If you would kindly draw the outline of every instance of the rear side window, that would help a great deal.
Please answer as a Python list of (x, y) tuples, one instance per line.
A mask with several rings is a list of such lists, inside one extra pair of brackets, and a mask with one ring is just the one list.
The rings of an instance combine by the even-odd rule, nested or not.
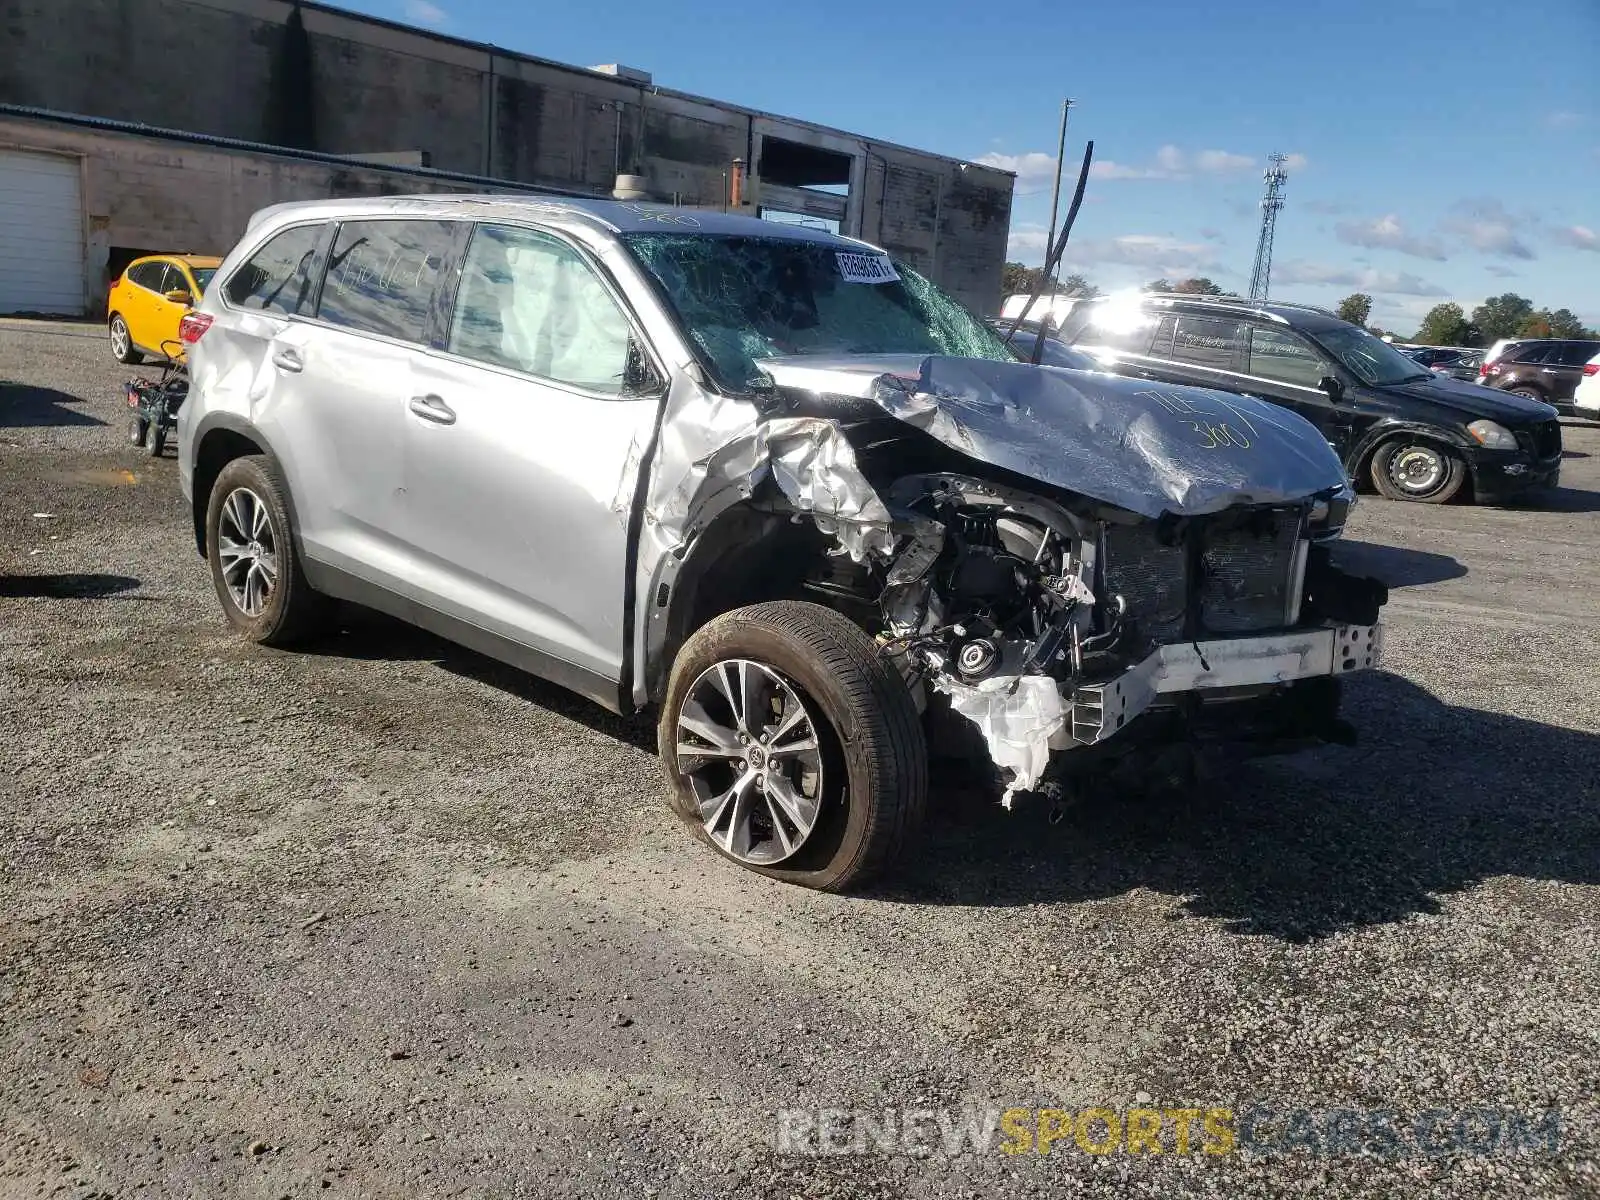
[(1263, 327), (1251, 327), (1250, 332), (1250, 352), (1248, 373), (1254, 376), (1314, 389), (1327, 371), (1322, 361), (1303, 340), (1291, 333)]
[(159, 290), (166, 294), (175, 291), (192, 292), (190, 283), (180, 268), (173, 264), (167, 264)]
[(448, 343), (450, 353), (599, 392), (622, 393), (628, 375), (631, 329), (621, 309), (593, 270), (573, 248), (556, 239), (528, 229), (483, 225), (474, 232), (463, 267)]
[(321, 294), (318, 317), (329, 324), (414, 342), (423, 341), (434, 288), (454, 234), (450, 221), (393, 221), (346, 222), (340, 226)]
[(1217, 370), (1235, 370), (1241, 348), (1243, 325), (1238, 321), (1180, 315), (1174, 335), (1172, 355), (1174, 359)]
[(1580, 342), (1569, 342), (1564, 344), (1559, 361), (1561, 365), (1570, 366), (1583, 366), (1600, 350), (1600, 343)]
[(128, 270), (127, 277), (132, 283), (152, 291), (161, 291), (161, 284), (166, 265), (160, 262), (150, 262), (136, 265)]
[(1545, 363), (1554, 347), (1548, 343), (1527, 343), (1509, 346), (1502, 356), (1502, 361), (1529, 364)]
[(229, 303), (242, 309), (292, 315), (309, 315), (316, 280), (318, 252), (324, 241), (326, 226), (312, 225), (290, 228), (271, 238), (229, 277), (223, 292)]
[[(1129, 314), (1114, 310), (1103, 304), (1084, 305), (1087, 320), (1080, 331), (1069, 335), (1072, 344), (1105, 348), (1129, 354), (1142, 355), (1163, 352), (1151, 349), (1152, 339), (1158, 325), (1158, 318), (1147, 311)], [(1075, 314), (1071, 314), (1066, 322), (1070, 326)], [(1007, 322), (1001, 328), (1010, 328)], [(1170, 344), (1170, 335), (1165, 341)]]

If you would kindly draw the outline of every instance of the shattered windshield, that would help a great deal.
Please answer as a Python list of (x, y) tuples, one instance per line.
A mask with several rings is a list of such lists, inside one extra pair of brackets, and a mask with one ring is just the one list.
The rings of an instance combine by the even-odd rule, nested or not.
[(723, 385), (741, 391), (762, 383), (759, 359), (792, 354), (902, 353), (1016, 361), (1000, 337), (925, 279), (881, 255), (833, 243), (759, 237), (722, 237), (665, 233), (624, 234), (626, 244), (661, 285), (686, 330), (704, 353)]
[(1352, 326), (1341, 326), (1317, 331), (1312, 336), (1363, 382), (1369, 385), (1381, 386), (1432, 377), (1431, 371), (1418, 371), (1418, 363), (1365, 330)]

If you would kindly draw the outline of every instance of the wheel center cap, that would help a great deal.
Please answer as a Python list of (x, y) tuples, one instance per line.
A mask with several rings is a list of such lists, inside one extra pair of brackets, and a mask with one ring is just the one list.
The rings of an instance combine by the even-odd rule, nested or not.
[(764, 768), (766, 761), (766, 753), (760, 746), (751, 746), (746, 754), (746, 761), (751, 768), (758, 771)]

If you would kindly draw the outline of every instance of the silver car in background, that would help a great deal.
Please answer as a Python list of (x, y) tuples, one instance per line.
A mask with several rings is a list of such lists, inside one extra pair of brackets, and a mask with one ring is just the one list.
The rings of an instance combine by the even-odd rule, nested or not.
[(1002, 339), (913, 271), (863, 242), (750, 218), (645, 205), (510, 197), (415, 197), (293, 204), (259, 212), (183, 329), (193, 385), (179, 422), (180, 478), (225, 617), (249, 640), (283, 646), (317, 634), (336, 598), (366, 604), (569, 687), (614, 711), (656, 713), (660, 752), (678, 814), (722, 855), (783, 880), (834, 890), (861, 883), (892, 861), (922, 818), (928, 775), (926, 725), (945, 721), (992, 762), (1004, 797), (1047, 789), (1147, 751), (1212, 735), (1263, 750), (1341, 736), (1339, 676), (1379, 661), (1381, 586), (1340, 573), (1319, 541), (1338, 529), (1351, 498), (1340, 463), (1314, 428), (1295, 414), (1249, 398), (1020, 362)]

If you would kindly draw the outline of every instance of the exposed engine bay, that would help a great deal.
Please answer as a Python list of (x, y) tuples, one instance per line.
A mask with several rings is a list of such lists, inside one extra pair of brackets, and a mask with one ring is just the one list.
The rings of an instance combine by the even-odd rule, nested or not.
[[(1102, 506), (1063, 504), (960, 473), (928, 473), (900, 477), (883, 491), (898, 538), (895, 553), (877, 571), (865, 564), (855, 579), (863, 601), (873, 592), (881, 616), (880, 647), (981, 730), (1006, 781), (1006, 798), (1039, 785), (1054, 751), (1094, 745), (1159, 700), (1157, 688), (1125, 697), (1106, 725), (1104, 686), (1128, 676), (1168, 645), (1191, 649), (1203, 675), (1212, 673), (1206, 646), (1230, 653), (1229, 639), (1296, 630), (1342, 616), (1373, 626), (1386, 595), (1380, 585), (1339, 574), (1312, 539), (1313, 519), (1337, 497), (1312, 497), (1299, 504), (1232, 509), (1199, 517), (1153, 521)], [(1294, 681), (1267, 676), (1227, 692), (1226, 700), (1253, 699)], [(1371, 641), (1357, 665), (1372, 666), (1378, 647)], [(1344, 665), (1329, 655), (1328, 673)]]

